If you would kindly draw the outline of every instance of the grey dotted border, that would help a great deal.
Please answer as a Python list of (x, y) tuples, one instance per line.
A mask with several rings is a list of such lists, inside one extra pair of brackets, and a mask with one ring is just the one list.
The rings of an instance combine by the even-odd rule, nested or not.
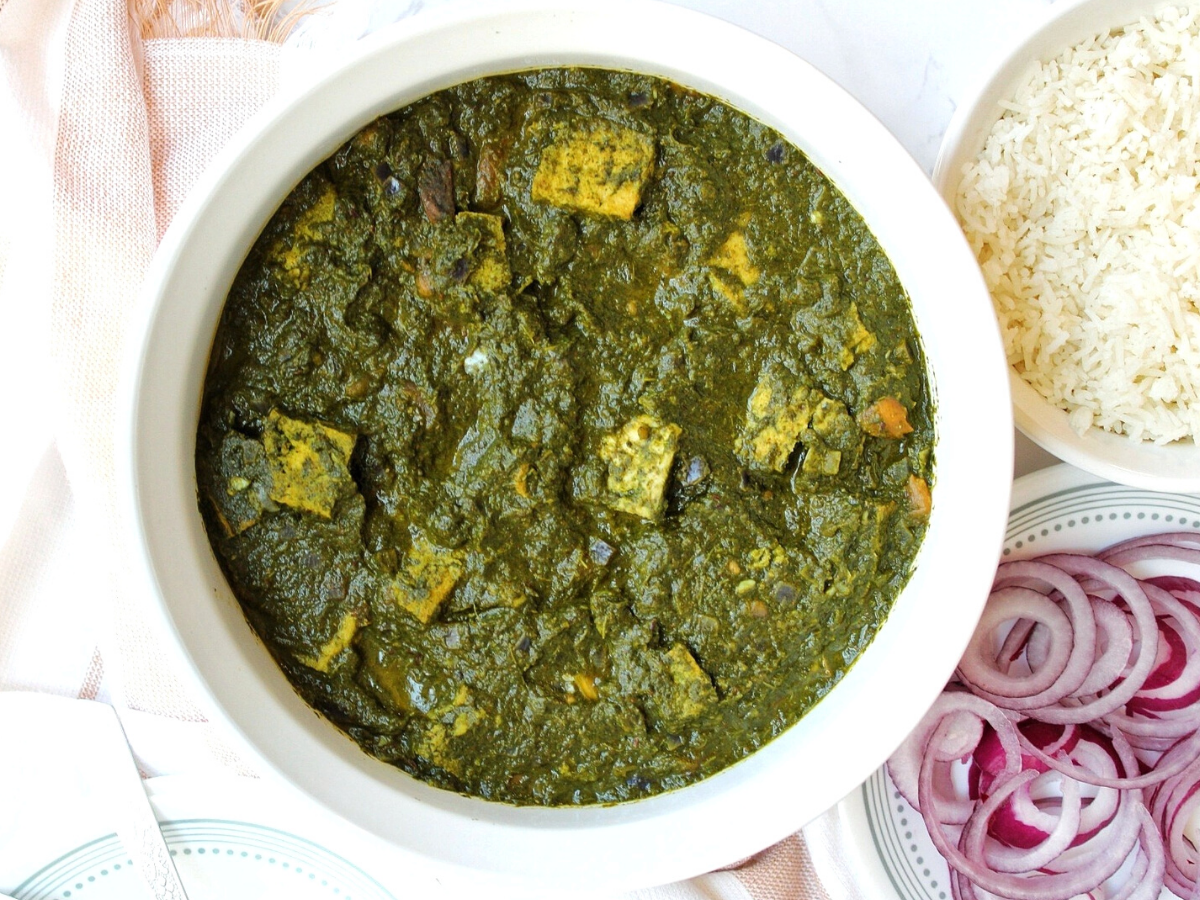
[[(912, 861), (921, 869), (921, 875), (928, 880), (927, 884), (931, 891), (936, 891), (936, 900), (948, 900), (948, 893), (940, 887), (937, 879), (932, 877), (932, 872), (921, 855), (912, 857)], [(893, 799), (896, 803), (896, 811), (903, 817), (898, 820), (901, 827), (908, 828), (908, 816), (912, 815), (921, 820), (920, 814), (915, 810), (911, 808), (898, 790), (893, 790)], [(914, 833), (910, 830), (906, 830), (903, 836), (906, 841), (911, 841)], [(914, 843), (910, 843), (908, 848), (910, 852), (914, 854), (918, 853), (918, 846)]]
[[(898, 897), (902, 900), (950, 900), (951, 894), (947, 867), (925, 834), (923, 819), (896, 788), (885, 768), (880, 767), (860, 788), (875, 851)], [(916, 838), (927, 844), (925, 851), (917, 844)], [(922, 852), (931, 852), (933, 857), (928, 861)]]
[(1192, 519), (1189, 523), (1189, 516), (1170, 513), (1162, 514), (1155, 512), (1147, 514), (1143, 511), (1135, 513), (1126, 511), (1120, 514), (1116, 513), (1085, 515), (1069, 518), (1065, 523), (1055, 523), (1052, 529), (1048, 527), (1028, 531), (1024, 537), (1016, 540), (1009, 546), (1005, 546), (1002, 552), (1002, 556), (1009, 556), (1013, 551), (1022, 549), (1037, 542), (1039, 536), (1043, 538), (1063, 530), (1102, 522), (1102, 521), (1133, 520), (1161, 521), (1166, 525), (1181, 529), (1189, 528), (1200, 531), (1200, 519)]
[[(89, 884), (97, 881), (97, 875), (88, 875), (85, 880), (76, 883), (73, 890), (69, 889), (62, 891), (62, 897), (66, 900), (72, 897), (75, 892), (82, 891)], [(123, 863), (114, 863), (108, 868), (102, 868), (98, 874), (102, 877), (110, 875), (110, 867), (114, 873), (123, 869)], [(133, 869), (133, 863), (131, 859), (127, 859), (124, 866)]]
[[(229, 848), (196, 846), (198, 847), (170, 848), (171, 857), (203, 856), (241, 858), (271, 865), (279, 865), (280, 870), (287, 870), (301, 876), (307, 875), (308, 879), (316, 884), (318, 877), (318, 873), (274, 855)], [(97, 875), (89, 875), (83, 880), (75, 883), (73, 889), (62, 890), (61, 897), (65, 900), (70, 900), (78, 893), (83, 891), (89, 884), (97, 881)], [(329, 884), (328, 878), (321, 877), (319, 882), (322, 887), (330, 888), (333, 894), (347, 900), (354, 900), (353, 894), (347, 893), (343, 894), (340, 886)], [(108, 867), (102, 868), (98, 874), (101, 878), (110, 874), (110, 868), (114, 873), (122, 869), (122, 863), (115, 863)], [(133, 868), (133, 860), (127, 859), (123, 866)]]

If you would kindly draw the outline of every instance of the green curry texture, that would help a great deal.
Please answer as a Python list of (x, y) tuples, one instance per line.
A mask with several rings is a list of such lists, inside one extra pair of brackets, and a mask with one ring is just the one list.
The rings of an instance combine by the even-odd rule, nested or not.
[(714, 99), (644, 75), (560, 68), (477, 80), (433, 95), (369, 125), (301, 182), (266, 226), (233, 284), (212, 350), (196, 444), (200, 503), (216, 555), (250, 622), (301, 695), (371, 754), (440, 787), (516, 804), (563, 805), (618, 802), (680, 787), (735, 763), (789, 727), (833, 687), (878, 630), (907, 578), (926, 525), (932, 469), (933, 417), (920, 346), (904, 289), (864, 222), (816, 168), (777, 133)]

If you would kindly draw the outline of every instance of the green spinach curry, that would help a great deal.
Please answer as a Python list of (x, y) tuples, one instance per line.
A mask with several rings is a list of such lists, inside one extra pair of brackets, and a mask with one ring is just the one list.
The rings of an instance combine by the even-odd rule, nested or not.
[(738, 761), (794, 723), (838, 682), (881, 625), (908, 575), (929, 515), (934, 424), (921, 351), (904, 288), (861, 218), (804, 155), (770, 129), (712, 98), (648, 76), (579, 68), (534, 71), (473, 81), (430, 96), (370, 124), (298, 184), (260, 235), (232, 287), (212, 349), (196, 446), (200, 501), (213, 548), (248, 619), (301, 695), (371, 754), (440, 787), (516, 804), (589, 804), (635, 799), (690, 783)]

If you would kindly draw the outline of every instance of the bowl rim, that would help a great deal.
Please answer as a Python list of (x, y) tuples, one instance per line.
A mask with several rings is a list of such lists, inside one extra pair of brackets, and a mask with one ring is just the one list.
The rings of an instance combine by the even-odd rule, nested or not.
[[(372, 35), (330, 73), (264, 107), (220, 154), (185, 200), (158, 249), (135, 309), (117, 429), (119, 491), (134, 570), (154, 604), (150, 611), (214, 715), (255, 761), (343, 818), (433, 863), (540, 887), (591, 885), (597, 890), (625, 890), (682, 879), (734, 862), (790, 834), (834, 803), (880, 765), (943, 688), (982, 611), (1006, 522), (1013, 448), (1010, 405), (999, 340), (980, 273), (955, 222), (919, 167), (891, 133), (846, 92), (794, 54), (735, 25), (667, 3), (615, 0), (601, 12), (584, 0), (512, 0), (476, 9), (433, 10)], [(231, 212), (255, 192), (252, 161), (269, 148), (302, 175), (374, 116), (468, 77), (551, 64), (602, 65), (657, 74), (715, 95), (779, 130), (803, 149), (862, 213), (867, 195), (911, 211), (924, 231), (891, 225), (888, 241), (913, 250), (905, 286), (938, 284), (938, 299), (960, 304), (953, 325), (927, 303), (917, 321), (926, 341), (926, 356), (939, 413), (934, 511), (912, 577), (879, 633), (837, 687), (793, 727), (740, 763), (686, 788), (611, 807), (555, 808), (509, 807), (439, 791), (370, 758), (303, 709), (280, 673), (260, 669), (265, 651), (230, 616), (231, 596), (212, 560), (188, 559), (197, 519), (193, 470), (190, 499), (177, 467), (190, 462), (199, 396), (172, 349), (194, 353), (198, 312), (179, 298), (200, 296), (219, 310), (232, 275), (203, 266), (195, 236), (218, 232), (220, 247), (242, 242), (234, 272), (264, 221), (242, 222)], [(347, 113), (333, 102), (350, 90), (419, 63), (422, 74), (398, 94), (377, 92)], [(596, 51), (594, 31), (635, 15), (648, 33), (618, 54)], [(899, 675), (885, 672), (908, 652), (899, 635), (907, 628), (933, 630), (943, 652), (918, 654)], [(323, 139), (298, 150), (286, 143), (305, 131), (298, 123), (316, 108), (355, 127), (325, 126)], [(505, 42), (498, 62), (453, 56), (467, 38)], [(939, 543), (960, 543), (964, 517), (972, 520), (969, 544), (928, 563)], [(345, 780), (334, 786), (314, 782), (307, 767), (313, 758)], [(737, 56), (715, 79), (710, 70), (704, 47)], [(946, 357), (968, 379), (937, 379), (933, 360)], [(819, 146), (797, 131), (796, 121), (821, 123)], [(849, 698), (871, 717), (851, 718), (831, 698)], [(657, 40), (664, 30), (683, 31), (698, 45)], [(281, 715), (265, 725), (251, 704), (266, 704)], [(970, 348), (952, 347), (964, 327), (980, 341)], [(813, 777), (816, 761), (838, 768), (838, 777)], [(282, 752), (283, 740), (301, 739), (304, 757)], [(935, 610), (918, 602), (923, 591), (941, 598)], [(417, 63), (400, 55), (417, 47), (424, 55)], [(207, 359), (211, 328), (198, 339)]]
[[(979, 154), (990, 128), (1002, 113), (999, 104), (1017, 83), (1030, 74), (1035, 63), (1052, 58), (1072, 45), (1106, 29), (1135, 23), (1143, 16), (1180, 5), (1178, 0), (1063, 0), (1045, 9), (1032, 27), (1003, 50), (981, 71), (981, 77), (955, 109), (939, 148), (932, 175), (935, 187), (957, 217), (956, 197), (962, 166)], [(1016, 427), (1031, 440), (1060, 459), (1090, 473), (1121, 484), (1161, 492), (1191, 493), (1200, 491), (1200, 444), (1187, 440), (1161, 446), (1092, 427), (1081, 436), (1069, 424), (1067, 411), (1052, 404), (1008, 366)]]

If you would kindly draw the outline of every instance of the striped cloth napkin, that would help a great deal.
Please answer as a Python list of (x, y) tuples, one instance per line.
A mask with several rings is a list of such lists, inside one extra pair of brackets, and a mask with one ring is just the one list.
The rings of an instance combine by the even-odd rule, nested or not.
[[(293, 80), (320, 68), (313, 61), (380, 25), (432, 3), (336, 0), (306, 18), (285, 0), (124, 0), (0, 0), (0, 73), (10, 89), (0, 95), (0, 167), (25, 174), (12, 186), (14, 206), (28, 215), (7, 215), (0, 231), (0, 379), (29, 388), (15, 393), (6, 421), (26, 423), (1, 461), (8, 476), (0, 488), (0, 573), (12, 601), (0, 606), (0, 689), (30, 689), (109, 701), (118, 707), (143, 771), (154, 774), (220, 767), (251, 775), (217, 729), (207, 723), (202, 700), (191, 693), (144, 615), (149, 599), (129, 586), (118, 535), (112, 436), (119, 365), (130, 311), (153, 251), (189, 187), (219, 149), (256, 109)], [(826, 898), (798, 834), (727, 871), (641, 893), (642, 898), (769, 900)]]

